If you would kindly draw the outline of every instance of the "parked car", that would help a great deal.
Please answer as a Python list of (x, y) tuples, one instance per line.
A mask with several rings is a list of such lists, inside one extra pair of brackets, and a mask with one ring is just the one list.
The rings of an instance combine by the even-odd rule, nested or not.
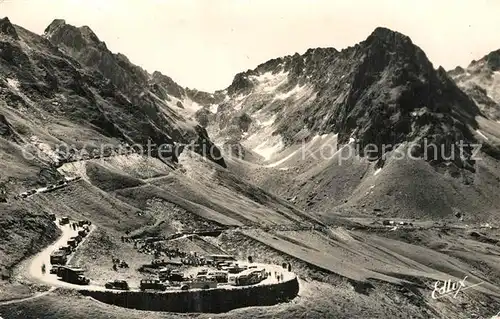
[(84, 237), (86, 237), (88, 233), (87, 232), (85, 229), (80, 230), (78, 231), (78, 235), (83, 238)]
[(74, 236), (69, 239), (71, 240), (75, 240), (75, 241), (78, 245), (83, 239), (81, 236), (77, 235), (78, 236)]
[(207, 275), (208, 271), (208, 269), (204, 269), (200, 270), (197, 274), (197, 278), (199, 276)]
[(166, 290), (166, 286), (156, 279), (144, 279), (140, 281), (140, 287), (139, 287), (141, 291), (150, 290), (157, 290), (164, 291)]
[(52, 266), (49, 272), (51, 274), (56, 274), (57, 276), (58, 272), (59, 267), (57, 266)]
[(198, 289), (208, 289), (215, 288), (217, 287), (217, 283), (214, 278), (202, 277), (198, 277), (194, 279), (195, 280), (184, 282), (182, 283), (180, 288), (181, 290)]
[(59, 251), (62, 251), (67, 255), (71, 254), (73, 250), (71, 246), (64, 246), (60, 248)]
[(105, 288), (108, 289), (124, 290), (128, 290), (130, 289), (128, 283), (124, 280), (113, 280), (115, 281), (110, 281), (105, 284)]
[(82, 227), (87, 224), (89, 224), (91, 223), (85, 220), (79, 220), (78, 222), (78, 226), (81, 227)]
[(59, 278), (60, 276), (63, 281), (74, 284), (81, 285), (89, 285), (90, 281), (90, 279), (84, 276), (84, 270), (80, 268), (76, 268), (68, 266), (59, 266), (57, 275)]
[(182, 273), (178, 271), (172, 271), (169, 276), (168, 279), (169, 280), (172, 282), (181, 282), (185, 280), (183, 273)]
[(228, 272), (222, 271), (210, 271), (212, 272), (208, 272), (206, 276), (211, 279), (213, 279), (218, 283), (227, 283), (228, 281)]

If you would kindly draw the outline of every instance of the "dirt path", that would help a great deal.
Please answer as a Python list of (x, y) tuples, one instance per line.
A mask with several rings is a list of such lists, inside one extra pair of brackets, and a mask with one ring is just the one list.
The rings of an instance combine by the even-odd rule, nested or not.
[(32, 296), (24, 298), (16, 299), (0, 302), (0, 306), (8, 305), (13, 304), (19, 303), (35, 299), (45, 296), (52, 292), (57, 288), (55, 287), (51, 287), (50, 289), (44, 292), (38, 293)]

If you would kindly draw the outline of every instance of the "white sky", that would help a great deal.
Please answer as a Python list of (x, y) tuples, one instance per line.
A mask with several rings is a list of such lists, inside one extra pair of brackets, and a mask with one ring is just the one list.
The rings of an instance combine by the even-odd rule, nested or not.
[(8, 16), (12, 22), (40, 34), (54, 18), (61, 18), (76, 26), (89, 25), (111, 51), (124, 53), (133, 62), (150, 71), (158, 70), (174, 79), (180, 85), (210, 91), (227, 87), (236, 73), (250, 69), (269, 59), (298, 52), (303, 54), (308, 48), (321, 47), (333, 47), (340, 49), (364, 40), (377, 26), (384, 26), (407, 35), (426, 52), (435, 67), (442, 64), (447, 70), (459, 65), (465, 66), (473, 59), (478, 59), (492, 51), (500, 48), (500, 0), (494, 0), (331, 0), (123, 0), (0, 0), (0, 17)]

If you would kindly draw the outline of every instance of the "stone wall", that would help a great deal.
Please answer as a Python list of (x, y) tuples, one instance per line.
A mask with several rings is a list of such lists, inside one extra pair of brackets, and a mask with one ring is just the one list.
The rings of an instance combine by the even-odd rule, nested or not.
[(83, 295), (89, 296), (102, 302), (128, 308), (152, 311), (179, 312), (191, 312), (217, 313), (226, 312), (238, 308), (253, 306), (268, 306), (288, 301), (296, 297), (299, 290), (299, 285), (296, 277), (288, 281), (271, 285), (261, 285), (241, 287), (236, 287), (232, 289), (226, 289), (222, 288), (206, 290), (184, 291), (178, 291), (166, 293), (162, 293), (131, 291), (88, 291), (84, 290), (80, 291)]

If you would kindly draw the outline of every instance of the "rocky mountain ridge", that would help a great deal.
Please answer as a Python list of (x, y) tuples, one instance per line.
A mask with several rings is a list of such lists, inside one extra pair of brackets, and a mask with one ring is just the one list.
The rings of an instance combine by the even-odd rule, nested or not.
[(146, 87), (162, 99), (169, 101), (171, 96), (178, 99), (189, 98), (198, 103), (205, 104), (214, 103), (216, 100), (213, 94), (182, 87), (170, 78), (158, 71), (155, 71), (151, 74), (139, 67), (131, 63), (126, 56), (120, 53), (114, 54), (107, 47), (88, 26), (77, 27), (67, 24), (65, 20), (60, 19), (56, 19), (45, 29), (44, 37), (48, 39), (55, 45), (61, 48), (70, 55), (86, 66), (100, 71), (103, 75), (109, 79), (124, 93), (132, 95)]
[(468, 94), (477, 104), (488, 118), (495, 120), (500, 120), (500, 50), (496, 50), (491, 52), (482, 58), (476, 61), (472, 61), (466, 69), (458, 67), (448, 72), (450, 76), (454, 79), (458, 86)]
[[(52, 164), (54, 148), (64, 143), (78, 148), (99, 149), (102, 144), (148, 144), (165, 145), (199, 143), (216, 149), (203, 128), (187, 114), (181, 114), (182, 109), (157, 96), (150, 88), (155, 78), (168, 93), (179, 87), (175, 82), (167, 83), (158, 73), (152, 78), (145, 71), (129, 62), (124, 55), (111, 53), (107, 48), (88, 27), (78, 28), (65, 24), (63, 20), (55, 20), (47, 29), (43, 37), (11, 23), (8, 18), (0, 19), (0, 110), (3, 142), (16, 149), (16, 156), (7, 158), (21, 164), (22, 148), (42, 148), (47, 157), (39, 162), (44, 167)], [(178, 89), (181, 93), (208, 98), (202, 93)], [(201, 152), (201, 146), (194, 146), (195, 151)], [(224, 165), (223, 159), (215, 159), (219, 164)], [(19, 173), (31, 171), (20, 168)], [(210, 153), (204, 154), (210, 159)]]
[[(435, 68), (422, 50), (403, 34), (384, 28), (377, 28), (363, 42), (339, 51), (333, 48), (311, 49), (304, 53), (271, 60), (245, 72), (237, 74), (232, 83), (222, 94), (228, 95), (214, 114), (205, 108), (197, 113), (199, 120), (226, 152), (237, 158), (230, 166), (267, 190), (276, 192), (303, 208), (314, 212), (342, 209), (368, 212), (366, 207), (382, 207), (390, 215), (422, 216), (453, 215), (455, 210), (491, 210), (495, 206), (488, 195), (498, 181), (498, 175), (495, 171), (500, 158), (499, 129), (469, 95), (462, 91), (442, 67)], [(479, 144), (482, 155), (475, 154)], [(481, 194), (478, 198), (470, 194)], [(474, 160), (482, 156), (481, 161)]]
[[(379, 150), (385, 145), (395, 145), (406, 142), (412, 142), (422, 145), (416, 153), (423, 153), (423, 140), (441, 145), (447, 145), (448, 152), (459, 139), (469, 143), (475, 142), (471, 130), (476, 129), (475, 117), (482, 114), (472, 100), (457, 87), (442, 68), (435, 70), (423, 51), (412, 43), (408, 37), (384, 28), (377, 28), (366, 40), (352, 47), (339, 51), (333, 48), (311, 49), (302, 55), (297, 54), (269, 61), (252, 70), (238, 74), (225, 92), (231, 97), (230, 101), (222, 105), (215, 121), (220, 129), (224, 129), (243, 113), (250, 115), (268, 112), (268, 119), (275, 115), (277, 120), (273, 122), (274, 134), (280, 134), (284, 144), (289, 145), (319, 134), (338, 133), (340, 144), (345, 144), (354, 137), (362, 149), (369, 144), (376, 145)], [(440, 154), (436, 160), (441, 161), (444, 154)], [(383, 152), (377, 152), (374, 157), (380, 157)], [(469, 166), (466, 161), (459, 165)]]

